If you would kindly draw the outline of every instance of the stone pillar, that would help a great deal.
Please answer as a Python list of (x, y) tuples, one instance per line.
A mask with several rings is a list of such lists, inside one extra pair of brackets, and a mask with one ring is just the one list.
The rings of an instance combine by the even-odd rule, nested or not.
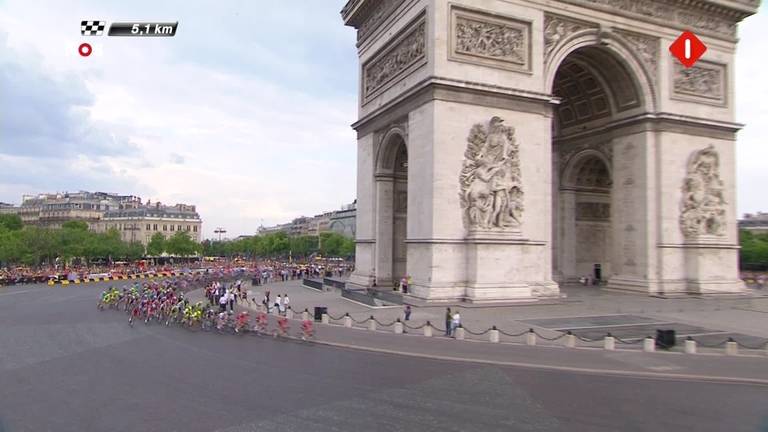
[(376, 331), (377, 327), (376, 321), (375, 320), (373, 316), (371, 316), (368, 323), (368, 330), (372, 331)]
[(697, 345), (696, 341), (690, 338), (685, 341), (684, 348), (684, 352), (687, 354), (696, 354), (697, 352)]
[(615, 338), (610, 335), (610, 334), (604, 338), (604, 349), (610, 351), (615, 350)]
[(404, 330), (403, 324), (399, 319), (395, 322), (394, 327), (394, 333), (397, 334), (402, 334)]
[(643, 350), (646, 352), (654, 352), (655, 350), (655, 339), (650, 337), (646, 337), (643, 341)]
[(305, 309), (306, 310), (302, 312), (302, 321), (305, 321), (310, 320), (310, 313)]
[(323, 313), (325, 314), (322, 314), (321, 321), (322, 324), (330, 324), (330, 318), (328, 314), (327, 313)]
[(490, 330), (489, 335), (489, 341), (492, 343), (499, 343), (500, 339), (500, 334), (496, 327), (495, 326)]
[(425, 337), (432, 337), (433, 335), (433, 328), (430, 322), (428, 321), (423, 329), (423, 333)]
[(738, 344), (735, 342), (731, 340), (731, 341), (725, 343), (725, 354), (728, 355), (738, 355)]
[(458, 340), (464, 340), (465, 338), (465, 330), (463, 327), (459, 327), (455, 329), (455, 338)]
[(352, 319), (348, 314), (344, 316), (344, 327), (349, 328), (351, 328), (353, 323), (352, 320)]
[(565, 336), (565, 346), (569, 348), (575, 348), (576, 346), (576, 336), (570, 333)]
[(534, 346), (537, 342), (536, 335), (532, 330), (527, 333), (526, 334), (526, 344), (530, 346)]
[(294, 318), (294, 313), (293, 309), (289, 306), (286, 311), (286, 318), (290, 320), (293, 320)]

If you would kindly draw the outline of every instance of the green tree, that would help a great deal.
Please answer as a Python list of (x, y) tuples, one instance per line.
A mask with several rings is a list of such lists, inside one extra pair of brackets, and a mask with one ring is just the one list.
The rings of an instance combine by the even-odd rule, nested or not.
[(62, 229), (69, 230), (84, 231), (88, 231), (89, 227), (85, 221), (74, 220), (70, 220), (72, 221), (67, 221), (62, 224)]
[(22, 220), (19, 215), (13, 214), (0, 214), (0, 227), (13, 231), (22, 230), (23, 226)]
[(191, 238), (187, 232), (181, 231), (177, 231), (172, 237), (168, 239), (166, 249), (169, 254), (185, 257), (195, 255), (200, 250), (200, 246), (193, 240)]
[(166, 252), (166, 239), (162, 233), (155, 233), (151, 238), (147, 246), (147, 256), (159, 256)]

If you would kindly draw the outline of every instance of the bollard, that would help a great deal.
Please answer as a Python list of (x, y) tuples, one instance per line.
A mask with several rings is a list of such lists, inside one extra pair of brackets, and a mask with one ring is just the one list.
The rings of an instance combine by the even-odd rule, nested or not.
[(464, 340), (465, 338), (465, 330), (460, 324), (455, 330), (455, 339), (460, 340)]
[(290, 320), (293, 320), (294, 318), (294, 312), (290, 306), (289, 306), (286, 311), (286, 318)]
[(500, 339), (500, 334), (496, 326), (493, 326), (489, 333), (489, 341), (492, 343), (499, 343)]
[(725, 345), (725, 354), (728, 355), (737, 355), (738, 353), (738, 344), (731, 338), (729, 338), (729, 340)]
[(323, 313), (325, 314), (322, 314), (321, 321), (322, 324), (330, 324), (330, 319), (328, 314), (327, 313)]
[(576, 346), (576, 336), (574, 335), (569, 331), (568, 331), (566, 336), (565, 337), (565, 346), (569, 348), (575, 348)]
[(696, 354), (697, 352), (697, 342), (694, 340), (689, 336), (685, 342), (684, 347), (684, 352), (687, 354)]
[(423, 329), (423, 333), (425, 337), (432, 337), (433, 335), (433, 329), (430, 322), (428, 320), (427, 322)]
[(404, 329), (403, 327), (403, 323), (401, 322), (399, 318), (398, 318), (394, 325), (394, 330), (395, 334), (402, 334)]
[(615, 338), (609, 333), (608, 333), (604, 340), (604, 349), (607, 350), (615, 350)]
[(533, 330), (534, 329), (530, 329), (528, 333), (526, 335), (526, 344), (530, 346), (532, 346), (536, 345), (536, 335)]
[(649, 336), (644, 339), (643, 344), (643, 348), (644, 352), (655, 352), (655, 339), (650, 336)]
[(352, 326), (352, 319), (349, 315), (348, 312), (344, 317), (344, 327), (349, 328), (353, 327)]
[(376, 327), (377, 325), (375, 320), (373, 316), (371, 316), (369, 320), (368, 327), (369, 330), (372, 331), (376, 331)]
[(305, 311), (302, 312), (302, 321), (306, 321), (310, 320), (310, 315), (308, 310), (306, 308)]

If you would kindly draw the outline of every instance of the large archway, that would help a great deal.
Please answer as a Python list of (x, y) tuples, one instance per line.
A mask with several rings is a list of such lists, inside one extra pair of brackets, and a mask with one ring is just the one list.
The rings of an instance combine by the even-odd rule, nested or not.
[(553, 258), (553, 279), (562, 285), (575, 282), (585, 277), (597, 284), (605, 283), (620, 269), (619, 252), (625, 243), (637, 242), (619, 234), (622, 218), (615, 215), (614, 166), (613, 155), (614, 141), (630, 132), (622, 131), (622, 120), (640, 115), (646, 111), (646, 100), (641, 82), (620, 55), (606, 47), (586, 46), (572, 51), (561, 62), (553, 78), (552, 93), (560, 99), (553, 120), (553, 214), (552, 218)]
[(391, 287), (407, 274), (407, 242), (408, 210), (408, 151), (405, 135), (402, 129), (396, 127), (388, 130), (382, 134), (377, 154), (375, 179), (376, 189), (376, 216), (377, 234), (375, 276), (378, 286), (386, 289)]

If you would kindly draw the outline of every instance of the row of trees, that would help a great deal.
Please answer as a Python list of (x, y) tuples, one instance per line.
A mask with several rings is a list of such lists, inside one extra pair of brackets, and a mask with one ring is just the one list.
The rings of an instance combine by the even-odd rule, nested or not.
[(177, 256), (191, 256), (201, 251), (201, 246), (192, 240), (186, 232), (178, 232), (167, 240), (159, 233), (155, 235), (146, 251), (141, 242), (126, 242), (121, 239), (120, 232), (116, 230), (100, 233), (89, 231), (87, 223), (80, 221), (69, 221), (64, 223), (61, 229), (48, 229), (32, 226), (24, 226), (18, 215), (0, 215), (0, 263), (7, 265), (11, 264), (36, 265), (53, 263), (57, 260), (68, 262), (75, 258), (81, 258), (88, 262), (99, 259), (126, 260), (138, 260), (146, 255), (157, 256), (165, 252)]
[(758, 234), (743, 229), (740, 233), (740, 262), (742, 270), (768, 270), (768, 233)]
[(330, 232), (322, 233), (318, 236), (298, 236), (292, 237), (283, 232), (257, 236), (231, 241), (213, 241), (207, 240), (203, 242), (203, 253), (208, 256), (230, 257), (234, 256), (257, 257), (283, 257), (292, 256), (296, 258), (307, 257), (316, 253), (324, 256), (347, 257), (354, 255), (354, 240), (337, 233)]

